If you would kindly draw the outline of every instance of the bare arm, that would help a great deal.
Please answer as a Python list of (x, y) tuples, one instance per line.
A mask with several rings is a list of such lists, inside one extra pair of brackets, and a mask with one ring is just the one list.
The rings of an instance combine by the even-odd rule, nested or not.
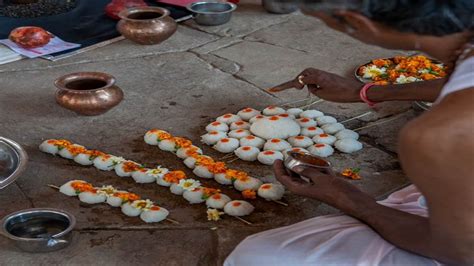
[[(361, 102), (359, 93), (363, 85), (362, 83), (352, 78), (345, 78), (331, 73), (316, 69), (310, 68), (303, 71), (293, 80), (284, 83), (268, 90), (271, 92), (277, 92), (291, 88), (304, 89), (302, 83), (306, 85), (311, 92), (321, 98), (329, 101), (340, 102)], [(368, 91), (368, 98), (374, 102), (393, 101), (435, 101), (446, 81), (445, 79), (437, 79), (428, 81), (404, 84), (376, 86), (372, 86)], [(298, 76), (303, 76), (299, 81)]]

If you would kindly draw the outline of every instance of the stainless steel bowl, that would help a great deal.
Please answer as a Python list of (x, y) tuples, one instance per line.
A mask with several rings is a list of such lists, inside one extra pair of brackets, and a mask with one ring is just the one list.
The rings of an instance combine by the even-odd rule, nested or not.
[(288, 14), (298, 10), (299, 6), (298, 1), (284, 0), (262, 0), (262, 4), (265, 10), (266, 10), (271, 13), (278, 14)]
[(232, 13), (237, 7), (235, 4), (227, 2), (196, 2), (188, 5), (187, 9), (193, 13), (194, 13), (194, 19), (197, 24), (209, 26), (221, 25), (227, 23), (231, 18)]
[(70, 242), (72, 238), (72, 231), (76, 223), (75, 217), (67, 212), (58, 209), (40, 208), (33, 208), (19, 211), (6, 216), (0, 221), (0, 234), (10, 239), (16, 246), (25, 251), (30, 252), (45, 252), (54, 251), (66, 247)]
[(27, 154), (23, 148), (17, 143), (11, 140), (6, 138), (0, 137), (0, 190), (4, 188), (15, 181), (19, 176), (25, 169), (28, 158)]
[[(299, 166), (307, 167), (316, 168), (322, 172), (334, 176), (336, 176), (333, 170), (330, 162), (320, 157), (312, 155), (307, 153), (297, 152), (287, 152), (288, 156), (284, 162), (285, 167), (291, 171), (296, 167)], [(308, 182), (310, 180), (304, 179)]]

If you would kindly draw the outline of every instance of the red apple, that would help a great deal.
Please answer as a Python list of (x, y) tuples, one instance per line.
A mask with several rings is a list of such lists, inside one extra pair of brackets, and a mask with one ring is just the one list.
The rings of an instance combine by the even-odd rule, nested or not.
[(11, 41), (24, 48), (34, 48), (41, 47), (49, 43), (54, 36), (42, 28), (38, 27), (30, 26), (26, 26), (24, 27), (18, 27), (11, 31), (9, 38)]

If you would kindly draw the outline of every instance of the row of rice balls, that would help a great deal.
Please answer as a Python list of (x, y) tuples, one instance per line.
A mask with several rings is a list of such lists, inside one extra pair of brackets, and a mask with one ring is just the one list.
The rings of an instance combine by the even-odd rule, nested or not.
[(196, 176), (207, 179), (213, 179), (220, 184), (225, 185), (232, 185), (236, 190), (241, 191), (244, 198), (253, 199), (257, 195), (267, 200), (272, 201), (280, 200), (283, 196), (285, 191), (283, 186), (279, 184), (269, 183), (262, 183), (259, 179), (249, 176), (246, 172), (228, 168), (224, 162), (215, 161), (209, 156), (203, 155), (202, 150), (198, 147), (193, 145), (191, 141), (181, 137), (174, 137), (169, 133), (163, 130), (157, 129), (153, 129), (146, 132), (144, 136), (144, 140), (148, 145), (158, 146), (161, 150), (171, 152), (180, 158), (184, 160), (184, 164), (193, 171)]
[[(226, 114), (217, 118), (217, 121), (210, 124), (206, 127), (207, 133), (201, 136), (202, 142), (208, 145), (212, 145), (218, 151), (224, 153), (229, 153), (234, 152), (236, 156), (245, 161), (253, 161), (257, 160), (264, 164), (271, 165), (276, 159), (284, 159), (288, 151), (308, 152), (321, 157), (328, 157), (334, 153), (333, 145), (342, 152), (351, 153), (362, 149), (362, 144), (356, 140), (360, 137), (357, 132), (344, 128), (334, 117), (326, 116), (321, 112), (316, 110), (308, 110), (304, 111), (299, 108), (291, 108), (287, 110), (279, 107), (271, 107), (264, 108), (262, 116), (259, 111), (252, 108), (245, 108), (236, 114)], [(266, 140), (252, 134), (250, 130), (251, 125), (260, 119), (271, 119), (275, 116), (285, 118), (294, 118), (301, 128), (300, 135), (291, 137), (286, 140), (282, 139), (274, 138)], [(230, 128), (231, 132), (227, 132)]]
[(72, 180), (62, 185), (59, 190), (62, 193), (68, 196), (78, 196), (80, 201), (89, 204), (106, 203), (113, 207), (121, 207), (121, 211), (126, 215), (132, 217), (140, 216), (143, 221), (147, 223), (152, 223), (159, 222), (167, 218), (169, 211), (164, 208), (157, 205), (148, 199), (141, 199), (139, 195), (125, 191), (115, 189), (113, 186), (94, 187), (92, 184), (82, 180)]
[(191, 204), (205, 203), (210, 208), (219, 209), (223, 209), (226, 214), (233, 216), (242, 216), (250, 214), (255, 209), (252, 205), (246, 201), (234, 200), (222, 193), (217, 189), (201, 186), (200, 182), (193, 179), (187, 179), (184, 171), (169, 171), (167, 168), (159, 167), (152, 169), (146, 168), (135, 162), (116, 156), (108, 154), (95, 150), (88, 150), (84, 146), (72, 143), (66, 140), (61, 140), (49, 139), (40, 144), (39, 148), (41, 151), (55, 155), (57, 154), (64, 158), (73, 160), (79, 164), (84, 165), (94, 165), (98, 170), (109, 171), (114, 170), (117, 175), (121, 177), (132, 177), (138, 183), (156, 183), (161, 186), (170, 187), (170, 192), (176, 195), (181, 195)]

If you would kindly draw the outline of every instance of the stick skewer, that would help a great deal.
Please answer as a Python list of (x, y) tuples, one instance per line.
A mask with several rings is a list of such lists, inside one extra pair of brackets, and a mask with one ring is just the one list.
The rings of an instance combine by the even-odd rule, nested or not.
[(364, 117), (368, 115), (372, 114), (372, 111), (371, 111), (364, 113), (360, 115), (350, 118), (339, 123), (343, 124), (348, 122), (351, 121)]
[(60, 187), (50, 184), (47, 185), (47, 186), (57, 190), (61, 189), (60, 188)]
[(248, 225), (252, 225), (252, 223), (238, 216), (232, 216), (244, 223)]
[(240, 158), (237, 157), (232, 159), (228, 161), (227, 162), (227, 163), (231, 163), (238, 160)]
[(370, 125), (365, 126), (358, 128), (357, 128), (352, 131), (358, 131), (369, 128), (383, 124), (393, 121), (399, 118), (400, 117), (395, 117), (384, 121), (382, 121), (378, 123), (374, 123)]
[(224, 157), (219, 158), (219, 160), (223, 160), (229, 158), (231, 158), (236, 155), (233, 153), (229, 153), (223, 156)]
[(307, 101), (307, 98), (302, 99), (289, 102), (283, 103), (285, 104), (280, 104), (281, 107), (287, 106), (298, 103), (302, 102)]
[(313, 105), (324, 101), (323, 99), (318, 99), (320, 100), (317, 100), (309, 104), (302, 106), (301, 106), (298, 108), (305, 109), (303, 108), (308, 108)]
[(288, 204), (283, 202), (279, 200), (274, 200), (272, 201), (283, 206), (288, 207), (289, 205)]

